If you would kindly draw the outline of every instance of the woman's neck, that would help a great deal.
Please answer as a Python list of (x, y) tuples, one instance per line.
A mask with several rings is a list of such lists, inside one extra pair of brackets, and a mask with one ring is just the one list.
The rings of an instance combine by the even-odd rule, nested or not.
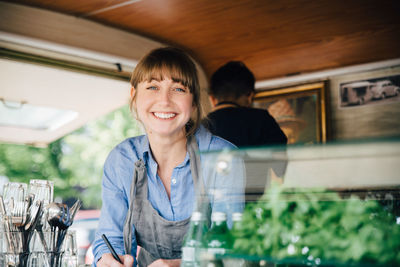
[(183, 134), (182, 138), (168, 139), (162, 138), (150, 135), (148, 136), (151, 150), (154, 158), (158, 165), (157, 173), (161, 180), (163, 184), (169, 198), (171, 194), (171, 179), (172, 173), (174, 168), (184, 161), (187, 151), (186, 147), (187, 143), (187, 137)]
[(166, 163), (177, 162), (176, 166), (180, 164), (184, 159), (186, 155), (186, 146), (187, 140), (185, 136), (181, 138), (170, 139), (160, 138), (152, 136), (149, 136), (149, 141), (152, 153), (154, 158), (159, 166)]

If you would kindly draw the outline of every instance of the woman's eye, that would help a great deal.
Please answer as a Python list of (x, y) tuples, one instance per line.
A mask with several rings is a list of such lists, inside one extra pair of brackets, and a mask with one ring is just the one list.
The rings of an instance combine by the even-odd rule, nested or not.
[(157, 87), (155, 86), (150, 86), (146, 88), (149, 90), (157, 90)]
[(186, 92), (186, 89), (179, 87), (177, 87), (176, 89), (175, 87), (175, 91), (180, 92)]

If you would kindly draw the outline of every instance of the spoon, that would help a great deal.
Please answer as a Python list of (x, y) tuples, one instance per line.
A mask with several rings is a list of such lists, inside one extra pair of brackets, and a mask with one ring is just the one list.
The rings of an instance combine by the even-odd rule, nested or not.
[(69, 214), (69, 209), (67, 205), (65, 204), (52, 202), (47, 205), (47, 220), (51, 227), (63, 227), (64, 223), (61, 223), (66, 220), (67, 220), (66, 215), (68, 212)]
[[(66, 204), (58, 203), (49, 203), (47, 206), (47, 221), (51, 227), (51, 231), (52, 235), (51, 238), (52, 244), (53, 254), (51, 258), (51, 265), (53, 265), (56, 256), (56, 264), (58, 263), (59, 257), (58, 253), (67, 231), (66, 229), (69, 227), (70, 213), (69, 208)], [(55, 236), (56, 228), (58, 228), (57, 235), (57, 239)]]

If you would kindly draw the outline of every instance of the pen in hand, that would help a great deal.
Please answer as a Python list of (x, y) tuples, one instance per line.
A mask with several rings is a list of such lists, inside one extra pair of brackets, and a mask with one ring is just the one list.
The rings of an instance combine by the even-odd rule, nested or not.
[(120, 263), (123, 264), (119, 257), (110, 243), (105, 235), (106, 234), (102, 234), (102, 238), (108, 247), (111, 253), (115, 260), (116, 260)]

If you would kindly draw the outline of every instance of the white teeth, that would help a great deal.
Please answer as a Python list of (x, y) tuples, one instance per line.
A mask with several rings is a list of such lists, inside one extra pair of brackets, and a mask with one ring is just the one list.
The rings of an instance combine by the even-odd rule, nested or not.
[(174, 113), (154, 113), (155, 116), (159, 118), (166, 119), (172, 118), (173, 117), (177, 115)]

